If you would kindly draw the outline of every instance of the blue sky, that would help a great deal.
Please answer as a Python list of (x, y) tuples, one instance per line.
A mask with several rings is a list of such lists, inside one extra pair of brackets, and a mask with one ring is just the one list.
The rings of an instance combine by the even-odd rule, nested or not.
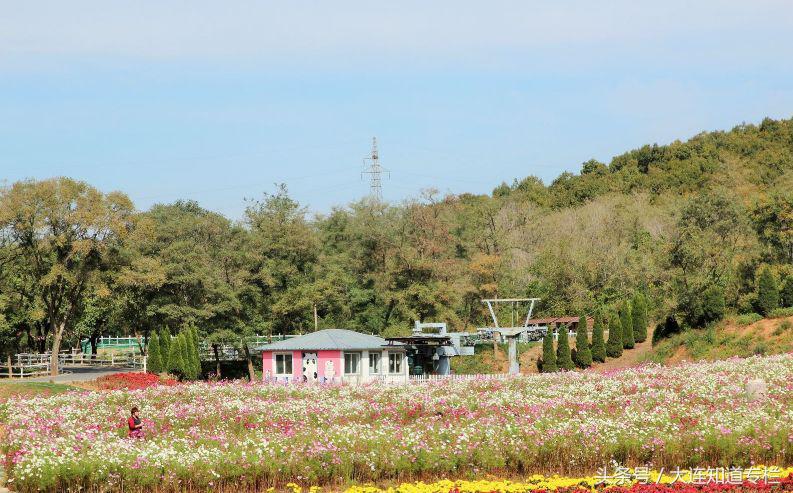
[(189, 1), (18, 1), (4, 2), (0, 19), (0, 179), (14, 180), (65, 175), (87, 181), (103, 190), (125, 190), (141, 210), (157, 203), (189, 198), (237, 220), (245, 207), (244, 198), (257, 198), (284, 181), (294, 197), (314, 211), (322, 212), (365, 196), (369, 187), (359, 174), (373, 135), (379, 137), (382, 165), (392, 172), (383, 185), (385, 198), (395, 202), (417, 196), (422, 188), (434, 187), (443, 192), (488, 192), (500, 182), (535, 174), (548, 183), (562, 171), (578, 171), (581, 163), (592, 157), (606, 162), (617, 153), (648, 143), (685, 139), (702, 130), (727, 129), (740, 123), (793, 116), (793, 3), (782, 1), (629, 2), (427, 1), (376, 2), (350, 1), (229, 2)]

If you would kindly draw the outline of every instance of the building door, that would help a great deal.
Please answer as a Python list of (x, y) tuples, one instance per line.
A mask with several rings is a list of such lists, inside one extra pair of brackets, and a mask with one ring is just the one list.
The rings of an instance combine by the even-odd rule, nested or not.
[(302, 360), (302, 369), (304, 377), (308, 381), (318, 381), (318, 360), (316, 352), (304, 352)]

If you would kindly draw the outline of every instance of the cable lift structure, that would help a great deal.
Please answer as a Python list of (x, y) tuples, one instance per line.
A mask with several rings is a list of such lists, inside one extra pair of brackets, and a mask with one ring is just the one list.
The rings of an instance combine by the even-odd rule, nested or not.
[[(540, 298), (494, 298), (481, 300), (487, 306), (493, 322), (494, 327), (487, 327), (479, 330), (494, 333), (498, 333), (502, 340), (508, 341), (508, 348), (509, 374), (520, 374), (520, 369), (517, 357), (517, 342), (519, 337), (524, 333), (531, 338), (538, 335), (543, 331), (539, 326), (530, 326), (529, 321), (536, 305)], [(504, 327), (499, 323), (499, 319), (497, 313), (497, 308), (499, 304), (510, 304), (510, 326)], [(518, 318), (521, 306), (525, 306), (526, 315), (521, 326), (515, 324), (520, 323)]]

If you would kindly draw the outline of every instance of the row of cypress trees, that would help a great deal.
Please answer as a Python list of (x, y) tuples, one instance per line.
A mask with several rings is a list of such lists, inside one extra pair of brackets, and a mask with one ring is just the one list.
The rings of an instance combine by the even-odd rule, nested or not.
[(195, 327), (185, 327), (176, 337), (172, 337), (167, 328), (161, 330), (159, 335), (155, 332), (151, 337), (147, 346), (147, 370), (151, 373), (169, 373), (176, 376), (181, 380), (195, 380), (201, 377), (201, 368), (198, 335)]
[[(604, 309), (599, 310), (595, 313), (591, 342), (589, 341), (586, 326), (582, 324), (576, 334), (576, 350), (571, 351), (569, 343), (568, 329), (564, 325), (559, 328), (556, 351), (553, 346), (553, 331), (551, 326), (543, 338), (543, 354), (541, 364), (541, 372), (554, 372), (560, 370), (571, 370), (575, 368), (588, 368), (595, 362), (604, 362), (607, 357), (616, 358), (620, 357), (625, 349), (633, 349), (638, 342), (644, 342), (647, 338), (647, 329), (648, 319), (646, 298), (637, 292), (631, 301), (627, 301), (621, 304), (618, 311), (611, 309), (604, 316)], [(608, 341), (604, 341), (604, 326), (608, 320), (609, 334)], [(586, 320), (586, 315), (582, 313), (579, 320)]]

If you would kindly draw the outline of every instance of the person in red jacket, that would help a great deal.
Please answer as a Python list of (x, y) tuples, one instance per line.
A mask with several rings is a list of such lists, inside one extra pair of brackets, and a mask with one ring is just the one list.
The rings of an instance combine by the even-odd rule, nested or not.
[(131, 415), (128, 420), (128, 427), (129, 431), (128, 436), (131, 438), (143, 438), (143, 425), (141, 420), (139, 416), (139, 410), (136, 406), (131, 409)]

